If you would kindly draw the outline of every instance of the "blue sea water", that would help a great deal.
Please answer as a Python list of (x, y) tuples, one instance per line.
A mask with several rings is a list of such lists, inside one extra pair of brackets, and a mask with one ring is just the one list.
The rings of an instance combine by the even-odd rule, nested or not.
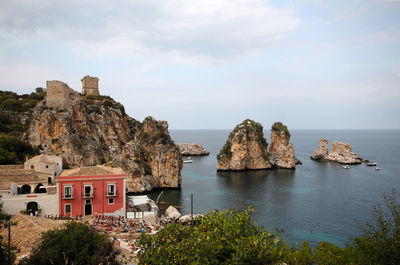
[[(278, 169), (235, 172), (216, 172), (216, 156), (224, 144), (230, 132), (229, 130), (171, 130), (170, 135), (175, 142), (199, 142), (211, 153), (207, 157), (192, 157), (193, 163), (184, 165), (182, 172), (182, 186), (180, 190), (165, 190), (159, 199), (181, 206), (182, 213), (190, 213), (190, 193), (194, 194), (194, 213), (205, 213), (213, 209), (223, 210), (228, 208), (245, 209), (249, 205), (255, 205), (252, 220), (272, 231), (276, 228), (285, 230), (284, 237), (290, 243), (309, 241), (313, 247), (320, 241), (326, 241), (343, 246), (349, 238), (359, 235), (360, 231), (354, 219), (362, 223), (375, 220), (371, 214), (372, 207), (378, 203), (383, 203), (383, 193), (390, 193), (394, 187), (400, 193), (400, 130), (291, 130), (291, 141), (294, 145), (296, 156), (304, 163), (293, 170)], [(351, 166), (347, 171), (336, 163), (312, 161), (309, 157), (318, 146), (321, 137), (328, 138), (330, 145), (335, 140), (351, 143), (354, 152), (365, 158), (378, 163), (382, 170), (377, 171), (372, 167), (368, 167), (364, 164)], [(156, 198), (161, 191), (150, 192), (151, 198)], [(269, 143), (270, 131), (264, 131), (265, 137)]]

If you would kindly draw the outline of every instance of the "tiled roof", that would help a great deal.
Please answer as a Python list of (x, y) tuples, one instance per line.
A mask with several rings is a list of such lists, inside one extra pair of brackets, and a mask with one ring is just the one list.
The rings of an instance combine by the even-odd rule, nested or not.
[(110, 175), (125, 174), (124, 171), (119, 168), (114, 168), (98, 165), (99, 166), (82, 167), (68, 170), (64, 170), (60, 175), (60, 177), (67, 176), (84, 176), (105, 175)]

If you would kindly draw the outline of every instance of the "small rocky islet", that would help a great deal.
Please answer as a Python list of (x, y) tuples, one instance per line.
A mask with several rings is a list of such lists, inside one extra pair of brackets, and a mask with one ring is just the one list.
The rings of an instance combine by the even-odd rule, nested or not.
[(230, 170), (239, 170), (258, 169), (281, 168), (294, 169), (299, 162), (295, 156), (295, 152), (293, 146), (290, 142), (290, 134), (286, 126), (280, 122), (274, 123), (271, 128), (271, 145), (268, 152), (268, 144), (263, 133), (263, 127), (260, 123), (247, 119), (236, 126), (230, 134), (226, 142), (217, 157), (217, 170), (225, 171)]
[(197, 143), (178, 143), (175, 145), (177, 145), (180, 151), (182, 156), (205, 156), (209, 155), (209, 152), (206, 150), (204, 148), (201, 144)]
[(328, 140), (329, 139), (323, 138), (319, 142), (319, 146), (314, 152), (311, 156), (311, 159), (319, 161), (325, 161), (336, 162), (342, 164), (360, 164), (364, 161), (357, 153), (352, 152), (352, 148), (350, 144), (337, 141), (332, 142), (331, 151), (329, 153)]

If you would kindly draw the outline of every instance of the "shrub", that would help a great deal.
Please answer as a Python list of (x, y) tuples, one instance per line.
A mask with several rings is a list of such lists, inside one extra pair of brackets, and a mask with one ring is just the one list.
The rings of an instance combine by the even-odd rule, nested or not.
[(30, 257), (22, 261), (20, 264), (25, 265), (32, 265), (73, 264), (77, 265), (114, 264), (119, 264), (116, 260), (116, 253), (113, 249), (112, 241), (111, 243), (105, 235), (97, 233), (94, 229), (83, 223), (69, 222), (61, 228), (47, 231), (43, 235), (39, 242), (33, 249)]
[(0, 136), (0, 164), (7, 164), (22, 163), (25, 159), (25, 155), (35, 155), (39, 153), (39, 151), (37, 148), (33, 148), (29, 143), (19, 140), (17, 137), (8, 135), (6, 136)]
[(237, 210), (226, 210), (222, 212), (214, 210), (205, 215), (203, 218), (196, 221), (189, 225), (185, 225), (178, 223), (169, 225), (154, 235), (142, 235), (139, 242), (145, 249), (139, 253), (139, 264), (276, 264), (284, 261), (284, 255), (287, 247), (283, 242), (279, 235), (275, 235), (263, 228), (256, 225), (250, 221), (250, 216), (253, 210), (250, 206), (248, 209), (243, 211)]

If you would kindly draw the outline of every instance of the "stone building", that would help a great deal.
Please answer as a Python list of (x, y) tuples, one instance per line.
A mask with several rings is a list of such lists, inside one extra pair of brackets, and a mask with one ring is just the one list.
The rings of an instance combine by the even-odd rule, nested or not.
[(95, 77), (92, 77), (88, 75), (81, 79), (82, 83), (82, 94), (87, 95), (94, 95), (99, 96), (99, 90), (98, 86), (99, 78)]
[(36, 172), (41, 173), (47, 175), (48, 181), (50, 183), (55, 183), (55, 180), (57, 176), (59, 176), (62, 171), (62, 158), (58, 156), (53, 156), (41, 154), (34, 157), (28, 160), (24, 163), (24, 168), (33, 170)]
[(74, 98), (79, 98), (79, 94), (75, 91), (70, 88), (67, 84), (61, 81), (54, 80), (52, 81), (47, 81), (46, 84), (47, 93), (46, 98), (46, 105), (47, 107), (60, 109), (68, 110), (72, 108), (72, 103)]

